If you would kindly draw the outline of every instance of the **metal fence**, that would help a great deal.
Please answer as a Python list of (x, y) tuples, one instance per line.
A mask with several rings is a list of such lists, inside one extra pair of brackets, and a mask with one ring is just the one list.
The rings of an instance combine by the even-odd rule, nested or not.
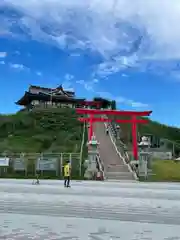
[(72, 178), (78, 178), (80, 174), (80, 153), (28, 153), (30, 154), (24, 153), (16, 153), (9, 155), (1, 154), (0, 152), (0, 177), (6, 177), (27, 178), (31, 178), (35, 177), (37, 171), (40, 173), (41, 177), (46, 178), (62, 178), (63, 176), (63, 167), (66, 161), (69, 160), (71, 164), (72, 168)]

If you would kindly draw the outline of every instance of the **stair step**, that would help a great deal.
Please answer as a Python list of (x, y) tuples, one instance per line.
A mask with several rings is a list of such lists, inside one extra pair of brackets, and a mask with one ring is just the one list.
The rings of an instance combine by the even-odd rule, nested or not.
[(133, 174), (130, 172), (108, 172), (110, 171), (106, 172), (106, 175), (109, 176), (130, 176)]
[(128, 177), (124, 176), (119, 176), (114, 178), (112, 177), (107, 177), (106, 181), (107, 180), (113, 180), (111, 181), (116, 180), (134, 180), (134, 177), (132, 176)]
[(127, 166), (125, 165), (118, 165), (116, 166), (109, 166), (107, 167), (107, 171), (112, 172), (129, 172), (129, 170)]
[(105, 170), (105, 176), (107, 179), (116, 180), (133, 180), (134, 178), (133, 174), (130, 172), (128, 166), (124, 164), (124, 163), (117, 153), (111, 140), (109, 136), (107, 134), (106, 136), (104, 125), (103, 123), (96, 123), (95, 126), (95, 134), (97, 139), (100, 143), (99, 149), (99, 153), (103, 163)]
[(126, 180), (130, 180), (134, 179), (134, 176), (130, 173), (131, 174), (127, 174), (121, 173), (117, 175), (118, 174), (108, 174), (107, 172), (106, 177), (108, 179), (114, 180), (112, 179), (117, 180), (122, 179)]

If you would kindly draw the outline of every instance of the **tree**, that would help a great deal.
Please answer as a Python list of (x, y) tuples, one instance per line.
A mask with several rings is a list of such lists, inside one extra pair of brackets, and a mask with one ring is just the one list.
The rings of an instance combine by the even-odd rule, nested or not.
[(102, 105), (100, 106), (104, 109), (108, 109), (107, 108), (111, 107), (111, 101), (108, 100), (100, 97), (96, 97), (92, 100), (96, 102), (101, 102)]
[(116, 101), (114, 99), (111, 103), (111, 108), (112, 110), (116, 110)]

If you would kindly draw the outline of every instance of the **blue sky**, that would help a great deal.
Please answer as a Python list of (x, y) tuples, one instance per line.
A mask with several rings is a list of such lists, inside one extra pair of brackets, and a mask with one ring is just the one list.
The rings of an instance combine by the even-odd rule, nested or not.
[[(0, 70), (1, 90), (0, 113), (14, 113), (20, 108), (14, 104), (23, 94), (30, 84), (53, 87), (63, 84), (64, 88), (74, 89), (77, 96), (89, 99), (98, 96), (116, 100), (119, 108), (125, 110), (153, 110), (152, 119), (171, 125), (180, 126), (179, 90), (180, 82), (180, 31), (179, 27), (180, 17), (180, 1), (170, 1), (150, 0), (145, 1), (135, 0), (107, 0), (101, 1), (95, 0), (77, 1), (69, 0), (64, 1), (58, 0), (30, 0), (26, 1), (18, 0), (5, 0), (0, 3)], [(164, 10), (160, 11), (162, 4)]]

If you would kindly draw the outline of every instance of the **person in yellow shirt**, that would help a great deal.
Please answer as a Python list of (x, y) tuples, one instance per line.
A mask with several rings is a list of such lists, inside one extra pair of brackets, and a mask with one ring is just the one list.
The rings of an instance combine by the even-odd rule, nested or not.
[(64, 165), (64, 187), (70, 187), (70, 182), (71, 168), (69, 160), (65, 162), (67, 163)]

